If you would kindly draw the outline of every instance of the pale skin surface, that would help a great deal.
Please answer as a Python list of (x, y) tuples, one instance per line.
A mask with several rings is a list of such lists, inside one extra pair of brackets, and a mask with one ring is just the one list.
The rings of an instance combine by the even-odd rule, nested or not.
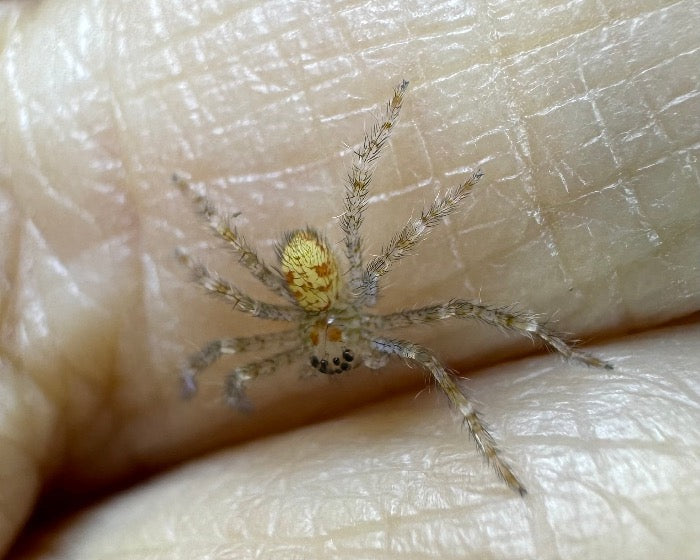
[[(588, 347), (616, 366), (612, 372), (567, 365), (545, 354), (517, 362), (504, 361), (533, 347), (478, 325), (452, 323), (406, 333), (465, 374), (486, 418), (531, 493), (525, 501), (507, 490), (484, 465), (437, 391), (416, 395), (425, 377), (396, 363), (389, 372), (356, 371), (342, 379), (302, 378), (290, 371), (250, 389), (256, 412), (244, 417), (224, 408), (219, 397), (227, 364), (210, 371), (194, 402), (179, 400), (175, 380), (178, 361), (212, 337), (258, 333), (269, 327), (202, 296), (172, 256), (175, 245), (184, 245), (258, 298), (265, 295), (221, 251), (207, 252), (208, 236), (168, 179), (174, 170), (207, 184), (212, 198), (231, 211), (268, 260), (282, 231), (312, 224), (337, 241), (347, 143), (358, 142), (370, 115), (402, 77), (412, 81), (401, 121), (375, 178), (365, 231), (369, 254), (436, 194), (479, 165), (486, 174), (470, 202), (387, 279), (379, 307), (385, 311), (466, 296), (555, 315), (560, 328), (599, 340), (629, 329), (646, 330), (700, 308), (700, 196), (698, 186), (698, 8), (690, 1), (665, 6), (561, 5), (472, 3), (470, 12), (440, 6), (405, 13), (380, 3), (245, 5), (212, 2), (206, 11), (175, 10), (68, 2), (3, 3), (0, 103), (1, 322), (0, 329), (0, 547), (8, 548), (33, 510), (44, 480), (68, 492), (100, 487), (137, 472), (154, 471), (214, 449), (227, 449), (137, 486), (59, 524), (22, 536), (15, 555), (30, 558), (239, 558), (249, 556), (284, 558), (485, 557), (641, 558), (698, 556), (694, 530), (700, 524), (698, 379), (700, 330), (696, 321)], [(392, 394), (400, 395), (361, 409), (360, 404)], [(474, 367), (488, 361), (497, 365), (481, 373)], [(236, 441), (277, 434), (236, 446)]]

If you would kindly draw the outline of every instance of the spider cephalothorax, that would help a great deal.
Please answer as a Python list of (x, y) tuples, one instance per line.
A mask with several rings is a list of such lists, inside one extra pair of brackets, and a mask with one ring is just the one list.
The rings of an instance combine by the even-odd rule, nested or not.
[(273, 373), (283, 366), (301, 362), (323, 374), (338, 374), (361, 365), (376, 369), (382, 367), (392, 355), (416, 364), (428, 371), (462, 415), (478, 448), (510, 487), (524, 495), (525, 489), (507, 464), (500, 458), (496, 444), (480, 419), (478, 413), (453, 376), (430, 350), (412, 342), (389, 337), (386, 333), (397, 328), (449, 319), (476, 319), (493, 326), (540, 340), (566, 358), (597, 367), (613, 367), (593, 356), (576, 350), (561, 336), (545, 327), (534, 314), (463, 299), (381, 315), (371, 312), (376, 300), (380, 278), (388, 272), (394, 263), (404, 257), (446, 217), (457, 209), (483, 175), (477, 170), (460, 185), (443, 193), (415, 219), (408, 222), (385, 246), (379, 255), (364, 264), (360, 233), (373, 166), (398, 118), (408, 82), (404, 81), (396, 89), (384, 112), (366, 135), (362, 144), (354, 153), (354, 160), (346, 183), (343, 212), (339, 221), (344, 238), (346, 264), (341, 268), (339, 260), (323, 237), (311, 227), (286, 234), (278, 249), (279, 268), (267, 267), (228, 218), (220, 215), (206, 197), (180, 178), (174, 177), (177, 187), (191, 195), (216, 235), (227, 242), (242, 264), (273, 293), (285, 300), (287, 304), (273, 304), (254, 299), (191, 258), (184, 250), (178, 248), (178, 256), (208, 292), (232, 302), (236, 310), (264, 319), (292, 323), (292, 327), (277, 333), (214, 340), (188, 359), (181, 370), (184, 392), (189, 396), (197, 390), (196, 377), (224, 354), (247, 352), (266, 352), (269, 356), (234, 368), (227, 378), (226, 390), (229, 403), (240, 408), (245, 402), (245, 384), (260, 375)]

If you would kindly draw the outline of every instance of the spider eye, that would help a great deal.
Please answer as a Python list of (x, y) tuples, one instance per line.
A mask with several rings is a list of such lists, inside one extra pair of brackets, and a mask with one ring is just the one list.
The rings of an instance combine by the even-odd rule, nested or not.
[(319, 312), (328, 309), (335, 301), (338, 295), (340, 280), (339, 268), (335, 257), (325, 241), (313, 229), (295, 231), (288, 235), (280, 252), (281, 268), (289, 290), (301, 307), (310, 312)]

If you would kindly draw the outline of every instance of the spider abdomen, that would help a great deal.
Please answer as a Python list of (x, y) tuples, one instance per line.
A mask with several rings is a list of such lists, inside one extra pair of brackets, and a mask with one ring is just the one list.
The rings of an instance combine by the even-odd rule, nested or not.
[(323, 238), (315, 231), (311, 229), (293, 231), (285, 236), (285, 241), (279, 252), (281, 268), (289, 291), (304, 310), (311, 312), (320, 312), (329, 309), (337, 300), (340, 287), (340, 272), (335, 256)]

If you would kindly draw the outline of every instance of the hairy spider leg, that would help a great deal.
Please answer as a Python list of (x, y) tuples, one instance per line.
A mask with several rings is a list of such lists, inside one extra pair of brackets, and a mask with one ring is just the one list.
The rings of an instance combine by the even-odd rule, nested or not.
[(462, 299), (454, 299), (448, 302), (410, 310), (406, 310), (382, 316), (373, 316), (373, 330), (391, 329), (432, 322), (451, 318), (470, 319), (476, 319), (495, 327), (531, 338), (535, 337), (544, 342), (546, 346), (557, 352), (566, 359), (583, 363), (589, 366), (613, 369), (612, 365), (594, 356), (576, 349), (561, 335), (549, 329), (540, 323), (536, 315), (526, 312), (516, 311), (511, 308), (498, 307), (486, 304), (477, 303)]
[(340, 219), (340, 226), (344, 234), (345, 251), (349, 262), (348, 282), (351, 293), (357, 294), (362, 282), (363, 269), (362, 254), (362, 243), (360, 231), (368, 196), (368, 187), (372, 177), (375, 163), (388, 139), (399, 116), (408, 82), (404, 80), (394, 91), (392, 98), (387, 104), (384, 112), (365, 136), (361, 147), (354, 152), (354, 157), (351, 169), (346, 180), (346, 189), (344, 203), (344, 212)]
[(259, 318), (272, 320), (292, 322), (298, 321), (304, 317), (304, 311), (293, 307), (266, 303), (255, 299), (249, 296), (224, 279), (214, 272), (210, 271), (203, 265), (195, 260), (182, 248), (176, 249), (176, 255), (181, 263), (190, 269), (196, 282), (200, 284), (209, 293), (233, 303), (235, 309)]
[(294, 348), (279, 352), (267, 358), (252, 362), (236, 368), (226, 376), (226, 391), (228, 404), (232, 407), (241, 410), (249, 410), (251, 406), (246, 396), (245, 391), (247, 382), (262, 375), (269, 375), (273, 374), (282, 367), (293, 365), (309, 353), (307, 345), (300, 345)]
[(231, 222), (232, 216), (225, 216), (220, 213), (213, 202), (202, 192), (197, 191), (194, 187), (175, 173), (172, 178), (175, 185), (181, 192), (190, 198), (196, 207), (198, 212), (206, 221), (214, 233), (228, 244), (230, 250), (239, 257), (239, 262), (256, 278), (269, 289), (289, 302), (293, 302), (293, 296), (288, 292), (284, 280), (277, 271), (267, 266), (257, 253), (247, 242), (245, 238)]
[(365, 268), (359, 290), (364, 297), (368, 305), (373, 305), (376, 300), (379, 279), (389, 271), (394, 263), (409, 254), (416, 245), (429, 235), (432, 229), (444, 221), (446, 217), (459, 208), (460, 204), (471, 192), (472, 188), (476, 185), (484, 174), (478, 169), (469, 178), (456, 188), (450, 189), (443, 194), (438, 196), (428, 208), (423, 210), (419, 218), (409, 221), (383, 248), (380, 254), (372, 259)]
[(488, 431), (484, 423), (480, 420), (478, 412), (468, 398), (457, 385), (451, 375), (433, 354), (428, 349), (407, 341), (384, 338), (377, 338), (372, 341), (373, 347), (381, 352), (397, 356), (418, 364), (430, 372), (441, 388), (463, 417), (471, 435), (475, 442), (479, 451), (493, 467), (497, 474), (508, 486), (522, 495), (526, 494), (526, 490), (507, 463), (500, 457), (499, 450), (494, 439)]
[(191, 355), (180, 369), (183, 396), (189, 398), (197, 392), (197, 376), (214, 363), (224, 355), (230, 355), (253, 351), (264, 351), (270, 348), (288, 345), (299, 342), (299, 333), (297, 329), (289, 329), (284, 331), (244, 337), (220, 339), (211, 341), (196, 353)]

